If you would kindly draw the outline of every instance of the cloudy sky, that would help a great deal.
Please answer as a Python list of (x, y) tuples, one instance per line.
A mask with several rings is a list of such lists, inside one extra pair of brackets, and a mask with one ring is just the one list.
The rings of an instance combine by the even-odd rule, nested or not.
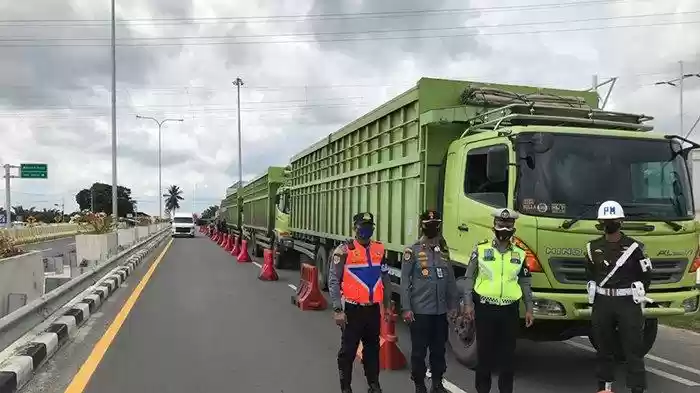
[[(141, 211), (158, 213), (157, 124), (137, 119), (135, 115), (185, 119), (182, 123), (170, 122), (163, 125), (163, 188), (175, 183), (184, 190), (183, 208), (191, 209), (195, 187), (197, 211), (219, 202), (227, 186), (237, 179), (236, 91), (231, 81), (240, 76), (245, 84), (241, 91), (244, 178), (252, 178), (270, 165), (286, 165), (290, 156), (413, 85), (422, 76), (587, 89), (595, 73), (602, 81), (614, 76), (619, 77), (607, 108), (641, 112), (655, 116), (658, 131), (679, 133), (679, 88), (653, 84), (679, 77), (679, 59), (684, 61), (686, 73), (700, 73), (700, 4), (695, 0), (368, 0), (196, 0), (117, 0), (117, 112), (119, 185), (130, 187)], [(65, 202), (67, 211), (76, 208), (74, 194), (96, 181), (111, 183), (110, 90), (111, 86), (109, 2), (89, 0), (0, 0), (0, 133), (3, 142), (2, 163), (48, 162), (50, 180), (13, 180), (12, 205), (48, 207)], [(685, 130), (700, 116), (700, 78), (688, 78), (685, 85)]]

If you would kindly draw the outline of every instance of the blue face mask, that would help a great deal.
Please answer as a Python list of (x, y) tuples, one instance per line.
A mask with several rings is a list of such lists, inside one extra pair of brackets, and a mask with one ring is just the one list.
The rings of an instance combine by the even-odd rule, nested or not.
[(374, 231), (374, 227), (370, 225), (364, 225), (356, 227), (357, 232), (357, 236), (362, 239), (370, 239), (372, 236)]

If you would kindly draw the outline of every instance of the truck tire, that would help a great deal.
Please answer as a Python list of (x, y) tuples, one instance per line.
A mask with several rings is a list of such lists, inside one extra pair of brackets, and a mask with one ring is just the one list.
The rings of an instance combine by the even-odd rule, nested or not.
[(325, 247), (319, 246), (316, 254), (315, 265), (318, 270), (318, 282), (319, 288), (323, 291), (328, 291), (328, 274), (329, 268), (328, 261), (329, 263), (328, 253)]
[[(658, 331), (658, 319), (645, 319), (643, 335), (643, 341), (642, 352), (645, 356), (652, 349), (656, 339)], [(615, 359), (622, 363), (625, 359), (624, 352), (621, 341), (619, 338), (616, 342), (616, 346), (614, 350)], [(599, 349), (592, 334), (589, 337), (589, 341), (596, 350)]]
[(274, 240), (272, 252), (273, 252), (273, 259), (274, 267), (279, 270), (280, 269), (286, 269), (287, 267), (286, 259), (284, 254), (280, 253), (279, 254), (277, 242), (275, 241)]
[(459, 363), (468, 368), (474, 370), (478, 364), (477, 351), (477, 333), (473, 321), (469, 322), (460, 314), (454, 319), (449, 319), (448, 347)]

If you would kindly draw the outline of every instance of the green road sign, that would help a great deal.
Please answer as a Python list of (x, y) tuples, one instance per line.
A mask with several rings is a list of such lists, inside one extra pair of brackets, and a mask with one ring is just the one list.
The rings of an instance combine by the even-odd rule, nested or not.
[(20, 178), (24, 178), (45, 179), (48, 177), (48, 169), (47, 164), (27, 163), (28, 164), (20, 164)]

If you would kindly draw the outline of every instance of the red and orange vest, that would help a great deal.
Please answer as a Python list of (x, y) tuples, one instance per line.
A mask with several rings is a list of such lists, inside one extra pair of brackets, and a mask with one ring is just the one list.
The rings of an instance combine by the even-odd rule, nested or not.
[(372, 240), (366, 248), (354, 239), (347, 247), (347, 257), (344, 269), (341, 289), (343, 297), (348, 301), (360, 304), (365, 304), (382, 303), (384, 292), (384, 288), (381, 276), (381, 266), (385, 251), (383, 244)]

